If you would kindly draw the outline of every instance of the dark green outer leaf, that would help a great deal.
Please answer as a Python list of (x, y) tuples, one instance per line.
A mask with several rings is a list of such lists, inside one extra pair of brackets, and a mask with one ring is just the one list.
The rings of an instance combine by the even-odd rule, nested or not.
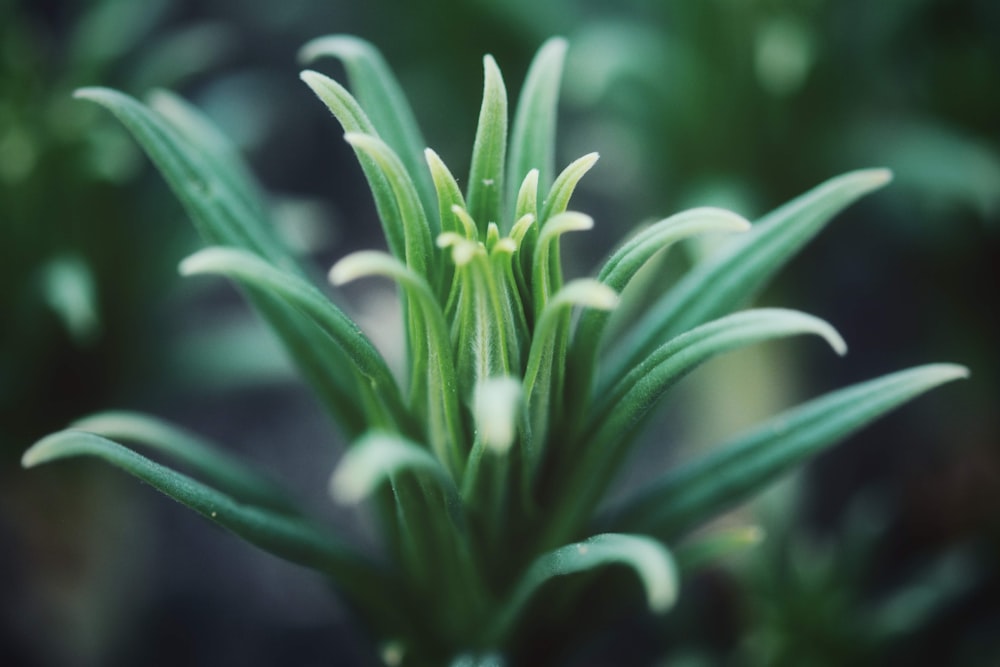
[(366, 558), (332, 536), (322, 532), (306, 521), (271, 512), (262, 508), (239, 503), (227, 495), (152, 461), (112, 441), (90, 433), (68, 430), (51, 434), (34, 445), (22, 456), (22, 466), (29, 467), (55, 460), (80, 456), (94, 456), (122, 469), (251, 543), (282, 558), (329, 575), (362, 607), (394, 614), (393, 607), (395, 603), (389, 594), (392, 576), (376, 568)]
[(424, 162), (423, 151), (427, 146), (406, 96), (378, 49), (368, 42), (350, 35), (332, 35), (311, 40), (300, 51), (300, 61), (309, 63), (324, 55), (339, 58), (344, 65), (355, 95), (380, 136), (397, 154), (416, 185), (420, 199), (431, 225), (432, 234), (436, 236), (440, 228), (434, 215), (435, 207), (434, 188)]
[(726, 314), (748, 303), (795, 254), (824, 227), (831, 218), (862, 196), (885, 185), (892, 176), (884, 168), (849, 172), (830, 180), (775, 210), (756, 223), (752, 231), (733, 240), (731, 245), (695, 268), (651, 307), (629, 336), (618, 344), (608, 365), (608, 374), (615, 379), (620, 378), (661, 342), (712, 319)]
[(968, 376), (967, 368), (952, 364), (932, 364), (899, 372), (830, 393), (769, 420), (710, 455), (673, 470), (624, 507), (611, 524), (654, 534), (664, 539), (672, 540), (747, 498), (814, 454), (855, 432), (882, 415), (936, 386)]
[[(226, 178), (219, 175), (213, 161), (202, 156), (199, 147), (192, 145), (155, 113), (131, 97), (110, 89), (88, 88), (76, 92), (77, 96), (102, 104), (119, 118), (156, 165), (184, 207), (198, 231), (208, 243), (247, 249), (282, 266), (294, 266), (293, 262), (274, 238), (269, 227), (236, 195), (226, 186)], [(313, 385), (326, 407), (349, 436), (357, 435), (364, 426), (359, 414), (349, 408), (354, 389), (338, 370), (344, 361), (328, 351), (321, 354), (322, 345), (317, 345), (318, 336), (323, 336), (309, 320), (289, 306), (263, 292), (248, 290), (250, 300), (279, 336), (302, 373)]]

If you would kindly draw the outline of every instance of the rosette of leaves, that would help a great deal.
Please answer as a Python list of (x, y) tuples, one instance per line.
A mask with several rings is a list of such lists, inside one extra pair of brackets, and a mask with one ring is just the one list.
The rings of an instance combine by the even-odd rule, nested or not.
[[(554, 163), (555, 112), (566, 43), (556, 38), (543, 45), (532, 64), (509, 126), (507, 93), (497, 64), (487, 55), (483, 101), (465, 190), (421, 137), (409, 106), (379, 52), (361, 39), (335, 35), (306, 45), (304, 59), (334, 56), (343, 61), (354, 92), (314, 70), (301, 76), (343, 126), (373, 193), (389, 249), (345, 256), (328, 273), (334, 285), (377, 275), (398, 284), (405, 328), (406, 372), (398, 379), (361, 329), (308, 278), (309, 272), (281, 245), (268, 223), (263, 199), (230, 144), (199, 113), (171, 95), (159, 93), (148, 106), (112, 89), (83, 89), (77, 95), (106, 107), (120, 119), (156, 163), (209, 246), (181, 262), (182, 275), (221, 274), (234, 280), (277, 334), (351, 445), (331, 477), (331, 493), (339, 502), (370, 502), (383, 538), (382, 559), (371, 557), (299, 511), (286, 493), (223, 450), (151, 417), (125, 413), (96, 414), (38, 442), (23, 455), (26, 466), (72, 456), (95, 456), (123, 469), (257, 546), (327, 575), (364, 620), (391, 664), (515, 664), (540, 657), (543, 644), (582, 643), (573, 604), (595, 588), (606, 569), (634, 574), (638, 585), (610, 586), (607, 609), (643, 601), (653, 613), (669, 611), (678, 594), (678, 563), (693, 563), (743, 541), (721, 532), (690, 544), (680, 539), (815, 453), (926, 390), (966, 374), (962, 367), (940, 363), (898, 372), (823, 396), (768, 421), (699, 460), (671, 470), (608, 513), (600, 503), (653, 408), (676, 382), (710, 357), (754, 343), (803, 334), (818, 335), (840, 354), (846, 347), (832, 326), (811, 315), (784, 309), (741, 309), (795, 252), (845, 206), (889, 180), (884, 170), (860, 171), (832, 179), (753, 224), (730, 212), (711, 208), (688, 210), (640, 229), (616, 248), (594, 277), (564, 281), (560, 259), (560, 236), (592, 227), (592, 218), (569, 209), (570, 194), (598, 157), (586, 155), (557, 172)], [(681, 239), (706, 232), (735, 234), (732, 244), (680, 280), (613, 341), (602, 339), (620, 294), (648, 261)], [(125, 441), (184, 468), (182, 473), (118, 443)]]

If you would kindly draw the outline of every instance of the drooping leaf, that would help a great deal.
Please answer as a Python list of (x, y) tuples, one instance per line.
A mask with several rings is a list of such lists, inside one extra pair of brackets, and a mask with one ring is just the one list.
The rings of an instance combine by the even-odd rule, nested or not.
[(291, 261), (272, 229), (261, 216), (261, 211), (248, 204), (244, 193), (233, 189), (233, 180), (217, 159), (206, 158), (200, 147), (192, 143), (161, 116), (131, 97), (115, 90), (94, 87), (76, 90), (75, 97), (95, 102), (107, 108), (125, 125), (160, 171), (202, 235), (209, 243), (242, 247), (270, 260), (289, 267)]
[(408, 431), (409, 415), (403, 404), (395, 381), (384, 360), (357, 325), (312, 285), (290, 273), (286, 273), (247, 252), (231, 248), (205, 248), (185, 259), (180, 266), (183, 275), (214, 273), (226, 275), (242, 283), (272, 295), (302, 312), (318, 327), (311, 339), (315, 350), (321, 351), (334, 345), (338, 346), (351, 364), (339, 370), (339, 376), (353, 369), (363, 381), (356, 383), (356, 391), (346, 400), (347, 404), (366, 416), (369, 428), (373, 426)]
[(447, 471), (441, 464), (426, 448), (399, 437), (377, 432), (365, 436), (346, 451), (330, 480), (330, 493), (338, 502), (353, 504), (371, 497), (380, 486), (391, 482), (394, 477), (404, 472), (425, 477), (433, 481), (445, 496), (453, 500), (457, 500), (457, 491)]
[(707, 456), (672, 470), (626, 505), (614, 524), (672, 539), (742, 501), (814, 454), (855, 432), (884, 414), (934, 387), (967, 376), (967, 368), (950, 364), (932, 364), (899, 372), (842, 389), (813, 400), (767, 421)]
[(502, 637), (509, 631), (519, 613), (544, 584), (555, 578), (615, 564), (624, 565), (633, 569), (644, 586), (649, 608), (656, 613), (667, 612), (675, 603), (678, 592), (678, 577), (671, 553), (660, 543), (646, 536), (605, 532), (580, 542), (567, 545), (544, 554), (535, 561), (518, 584), (510, 600), (505, 604), (494, 630), (495, 636)]
[(551, 219), (539, 235), (534, 250), (532, 276), (533, 301), (536, 319), (540, 315), (550, 299), (562, 286), (562, 274), (559, 259), (559, 238), (562, 234), (573, 231), (584, 231), (593, 228), (593, 219), (585, 214), (574, 212), (563, 212)]
[(81, 431), (67, 430), (49, 435), (33, 445), (22, 457), (22, 465), (28, 468), (55, 460), (84, 456), (96, 457), (129, 473), (249, 542), (280, 557), (329, 575), (361, 605), (390, 611), (395, 601), (389, 596), (393, 577), (344, 543), (302, 519), (291, 517), (252, 505), (239, 503), (231, 497), (193, 479), (154, 462), (115, 442), (97, 435)]
[[(680, 240), (697, 234), (742, 232), (750, 229), (750, 223), (740, 216), (722, 209), (705, 207), (681, 212), (652, 225), (634, 236), (617, 249), (603, 266), (597, 276), (600, 281), (619, 293), (623, 291), (638, 271), (654, 256)], [(593, 309), (583, 313), (576, 328), (570, 360), (578, 390), (582, 396), (588, 394), (592, 379), (591, 375), (596, 365), (601, 336), (609, 316), (608, 311)]]
[[(134, 99), (117, 91), (103, 88), (87, 88), (77, 91), (76, 96), (96, 102), (107, 108), (119, 118), (154, 162), (186, 210), (199, 232), (208, 243), (246, 249), (283, 267), (294, 267), (294, 262), (284, 250), (271, 229), (227, 184), (228, 178), (219, 174), (216, 163), (201, 156), (200, 147), (190, 142), (157, 114)], [(336, 372), (342, 361), (336, 354), (319, 354), (315, 348), (315, 333), (311, 322), (292, 308), (268, 295), (250, 290), (249, 296), (254, 305), (277, 333), (304, 376), (310, 381), (326, 407), (350, 437), (364, 427), (359, 412), (348, 409), (354, 389)]]
[(810, 240), (838, 213), (862, 196), (887, 184), (892, 175), (885, 169), (871, 169), (848, 173), (830, 180), (770, 213), (755, 224), (752, 231), (732, 240), (729, 245), (693, 269), (651, 307), (626, 338), (617, 344), (608, 365), (610, 377), (620, 378), (661, 342), (712, 319), (720, 317), (748, 303), (798, 251)]
[(481, 238), (485, 238), (486, 229), (490, 222), (503, 223), (501, 205), (507, 138), (507, 92), (499, 69), (491, 55), (484, 58), (485, 83), (482, 104), (473, 149), (467, 193), (468, 211), (476, 223)]
[(574, 448), (572, 465), (557, 488), (550, 491), (560, 507), (551, 530), (553, 540), (563, 539), (574, 534), (596, 506), (651, 409), (668, 389), (701, 363), (721, 353), (767, 340), (805, 334), (820, 335), (839, 354), (846, 352), (846, 345), (832, 326), (816, 317), (787, 309), (756, 309), (736, 313), (698, 327), (664, 344), (615, 385), (597, 387), (588, 415), (581, 415), (578, 430), (580, 441)]
[(158, 451), (187, 466), (202, 480), (237, 501), (288, 514), (297, 512), (286, 491), (277, 486), (273, 480), (255, 470), (217, 445), (162, 420), (143, 414), (124, 411), (108, 411), (90, 415), (71, 424), (71, 429), (89, 432), (111, 440), (129, 442)]

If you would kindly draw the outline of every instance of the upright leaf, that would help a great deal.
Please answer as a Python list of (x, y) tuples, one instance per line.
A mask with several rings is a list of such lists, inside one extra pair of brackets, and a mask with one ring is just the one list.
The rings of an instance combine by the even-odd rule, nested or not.
[(484, 59), (485, 81), (483, 99), (473, 149), (467, 194), (468, 210), (477, 225), (481, 238), (485, 238), (487, 226), (491, 222), (502, 224), (501, 197), (503, 183), (507, 135), (507, 93), (500, 71), (492, 57), (487, 55)]

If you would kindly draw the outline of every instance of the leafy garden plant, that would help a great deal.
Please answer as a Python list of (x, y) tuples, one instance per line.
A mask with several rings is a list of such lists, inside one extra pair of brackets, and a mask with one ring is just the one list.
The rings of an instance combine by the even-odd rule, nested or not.
[[(493, 58), (486, 56), (484, 93), (465, 191), (436, 152), (425, 147), (408, 103), (377, 49), (356, 37), (336, 36), (314, 40), (302, 51), (306, 61), (330, 55), (342, 60), (354, 92), (314, 70), (300, 76), (340, 122), (372, 190), (389, 251), (361, 251), (339, 260), (328, 273), (334, 286), (373, 276), (396, 282), (403, 314), (406, 368), (398, 378), (362, 330), (309, 279), (310, 273), (279, 241), (267, 220), (265, 202), (231, 144), (200, 113), (173, 95), (158, 92), (147, 106), (113, 89), (87, 88), (77, 94), (113, 111), (157, 165), (209, 246), (182, 261), (182, 275), (220, 274), (233, 279), (282, 341), (350, 444), (331, 477), (330, 494), (341, 503), (370, 503), (382, 536), (382, 557), (374, 558), (302, 513), (287, 493), (219, 447), (151, 417), (121, 412), (96, 414), (38, 442), (22, 456), (25, 467), (67, 457), (96, 456), (132, 474), (254, 545), (326, 575), (368, 626), (387, 664), (518, 664), (539, 659), (542, 644), (582, 645), (588, 623), (643, 599), (651, 612), (664, 613), (676, 603), (680, 571), (749, 541), (747, 530), (690, 533), (822, 449), (930, 388), (967, 374), (959, 365), (933, 364), (895, 373), (833, 392), (779, 415), (695, 461), (678, 466), (610, 508), (602, 502), (653, 409), (676, 382), (710, 357), (755, 343), (804, 334), (818, 335), (841, 355), (846, 345), (829, 323), (792, 309), (742, 309), (792, 255), (844, 207), (890, 180), (886, 170), (858, 171), (834, 178), (752, 224), (734, 213), (714, 208), (694, 208), (641, 228), (620, 244), (592, 278), (563, 280), (559, 238), (592, 227), (591, 217), (569, 209), (570, 194), (598, 157), (588, 154), (555, 173), (554, 148), (556, 107), (566, 42), (547, 41), (532, 63), (509, 127), (506, 85)], [(613, 341), (604, 335), (638, 271), (675, 242), (706, 232), (733, 234), (732, 241), (619, 326)], [(152, 461), (139, 450), (178, 465), (186, 472)], [(580, 610), (583, 601), (597, 599), (600, 609)], [(570, 656), (553, 650), (546, 662)]]

